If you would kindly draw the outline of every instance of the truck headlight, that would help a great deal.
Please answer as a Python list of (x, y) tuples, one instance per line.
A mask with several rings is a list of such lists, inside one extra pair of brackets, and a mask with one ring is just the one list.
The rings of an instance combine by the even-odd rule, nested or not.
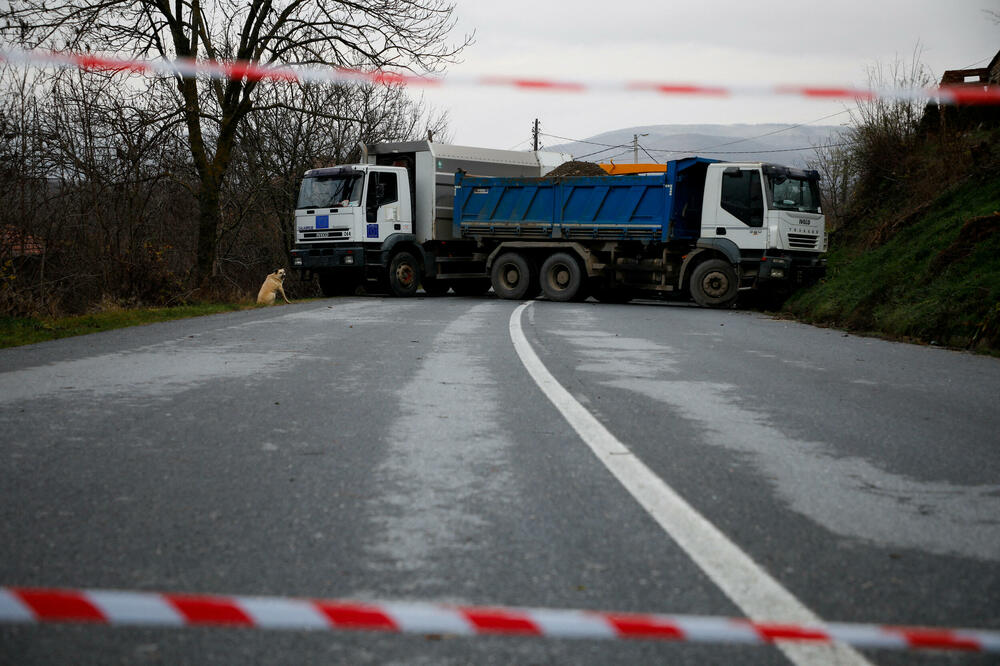
[(343, 263), (346, 265), (353, 265), (354, 263), (354, 257), (350, 255), (347, 255), (343, 257)]
[(771, 273), (771, 277), (776, 278), (784, 278), (785, 274), (784, 269), (776, 268), (778, 269), (772, 269)]

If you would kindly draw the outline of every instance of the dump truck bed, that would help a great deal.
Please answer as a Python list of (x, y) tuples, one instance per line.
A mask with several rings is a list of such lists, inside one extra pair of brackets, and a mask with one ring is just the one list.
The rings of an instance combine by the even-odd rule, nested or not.
[(465, 238), (492, 238), (602, 240), (633, 240), (651, 242), (692, 239), (699, 237), (704, 173), (710, 160), (692, 158), (668, 163), (666, 173), (647, 175), (542, 178), (482, 178), (459, 175), (456, 179), (454, 225), (455, 236)]

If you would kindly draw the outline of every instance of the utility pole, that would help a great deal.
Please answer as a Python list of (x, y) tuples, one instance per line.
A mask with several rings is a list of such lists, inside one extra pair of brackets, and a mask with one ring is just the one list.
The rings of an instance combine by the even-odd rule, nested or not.
[(648, 133), (641, 134), (633, 134), (633, 164), (638, 164), (638, 138), (641, 136), (648, 136)]
[(534, 120), (532, 132), (533, 138), (533, 150), (538, 152), (539, 146), (539, 121), (537, 118)]

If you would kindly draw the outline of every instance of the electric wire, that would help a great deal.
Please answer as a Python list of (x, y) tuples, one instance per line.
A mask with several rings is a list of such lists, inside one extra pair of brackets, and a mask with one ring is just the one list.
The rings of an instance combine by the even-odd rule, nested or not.
[(623, 144), (615, 146), (609, 145), (610, 146), (601, 150), (574, 157), (574, 159), (578, 160), (595, 155), (602, 153), (609, 152), (617, 148), (626, 148), (630, 150), (631, 146)]
[[(837, 143), (797, 148), (745, 151), (716, 151), (712, 149), (733, 145), (752, 140), (769, 136), (824, 120), (852, 111), (854, 109), (849, 108), (812, 120), (793, 124), (758, 135), (720, 144), (715, 144), (702, 149), (689, 150), (667, 149), (647, 149), (640, 144), (639, 146), (654, 162), (658, 163), (650, 151), (658, 153), (717, 154), (761, 154), (791, 152), (821, 148), (843, 147), (848, 143)], [(629, 144), (610, 144), (586, 140), (582, 140), (546, 133), (539, 132), (539, 135), (571, 142), (599, 146), (606, 146), (605, 150), (596, 151), (579, 156), (574, 156), (574, 159), (581, 159), (602, 153), (615, 148), (630, 148)]]
[(659, 164), (659, 161), (652, 155), (650, 153), (645, 147), (640, 144), (637, 144), (649, 158), (653, 160), (653, 162)]
[[(716, 144), (708, 146), (703, 149), (693, 150), (677, 150), (655, 149), (660, 152), (702, 152), (716, 148), (723, 147), (769, 136), (817, 122), (852, 111), (854, 109), (843, 109), (843, 110), (812, 120), (793, 124), (755, 136), (742, 138), (737, 140), (720, 144)], [(545, 133), (539, 133), (542, 135), (566, 141), (585, 144), (612, 147), (617, 147), (624, 146), (627, 144), (609, 144), (585, 140), (576, 139)]]
[[(841, 147), (851, 145), (850, 142), (834, 143), (793, 148), (746, 151), (721, 151), (653, 149), (648, 150), (643, 147), (643, 151), (655, 161), (655, 159), (649, 152), (672, 154), (670, 153), (676, 153), (693, 155), (697, 154), (708, 155), (751, 155), (796, 152), (821, 148), (830, 148)], [(574, 156), (574, 159), (578, 160), (612, 150), (614, 147), (578, 156)], [(627, 150), (617, 155), (627, 154), (631, 150), (631, 146), (622, 145), (615, 147), (623, 148), (627, 148)]]
[(723, 147), (769, 136), (800, 127), (831, 118), (854, 110), (849, 108), (816, 119), (791, 125), (759, 135), (748, 137), (725, 143), (708, 146), (703, 150), (711, 150), (715, 148)]

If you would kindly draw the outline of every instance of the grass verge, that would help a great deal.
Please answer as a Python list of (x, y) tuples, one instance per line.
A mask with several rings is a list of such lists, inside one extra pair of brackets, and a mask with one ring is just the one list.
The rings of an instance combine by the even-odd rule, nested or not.
[[(823, 283), (796, 295), (786, 305), (786, 311), (803, 321), (896, 339), (970, 349), (981, 353), (1000, 354), (1000, 226), (996, 212), (1000, 205), (1000, 179), (969, 181), (941, 195), (909, 224), (883, 244), (870, 249), (859, 245), (835, 249), (829, 256), (829, 274)], [(836, 247), (835, 234), (830, 243)]]
[(109, 330), (146, 324), (254, 308), (250, 303), (232, 303), (206, 303), (171, 307), (124, 309), (60, 318), (31, 318), (0, 317), (0, 349)]

